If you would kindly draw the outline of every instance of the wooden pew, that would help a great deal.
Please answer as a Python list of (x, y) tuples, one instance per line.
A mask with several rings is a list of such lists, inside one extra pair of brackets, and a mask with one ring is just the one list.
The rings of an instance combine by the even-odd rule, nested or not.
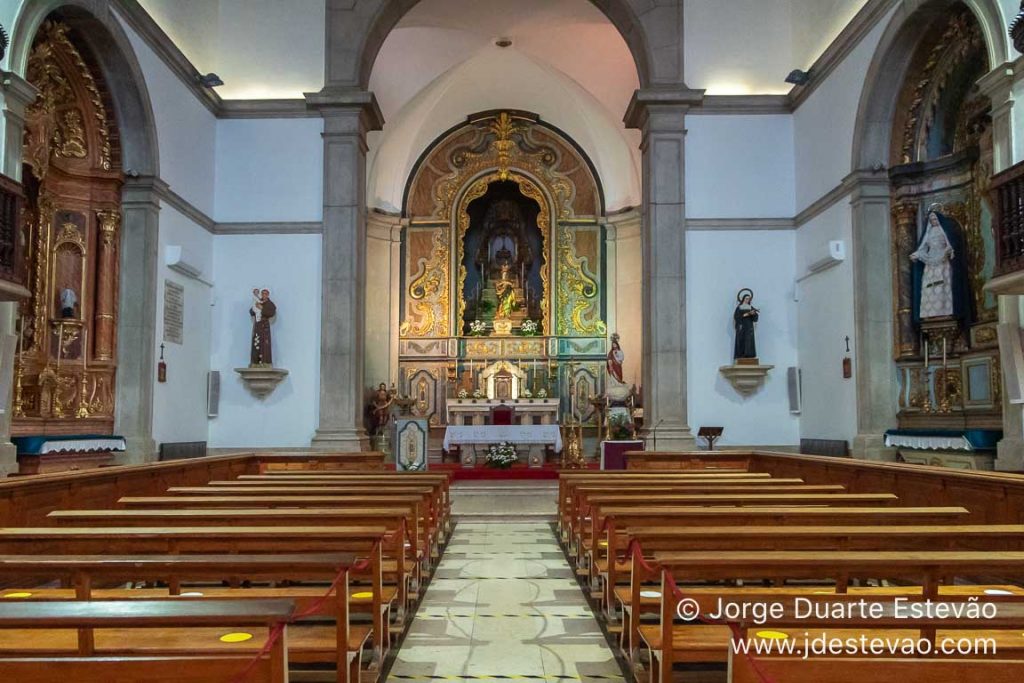
[[(957, 577), (996, 575), (1013, 579), (1024, 577), (1024, 551), (946, 551), (942, 552), (870, 551), (840, 551), (825, 553), (814, 551), (691, 551), (654, 554), (654, 567), (662, 574), (659, 625), (639, 628), (639, 638), (646, 643), (658, 665), (652, 668), (652, 675), (657, 671), (656, 681), (670, 681), (673, 662), (679, 661), (676, 644), (686, 637), (685, 627), (673, 624), (678, 601), (672, 590), (673, 582), (752, 579), (779, 581), (799, 579), (835, 580), (837, 593), (845, 592), (849, 577), (856, 576), (909, 581), (922, 587), (921, 597), (936, 600), (940, 583), (951, 583)], [(641, 564), (633, 561), (634, 582), (646, 572)], [(722, 656), (727, 652), (727, 640), (723, 643)], [(729, 588), (721, 588), (720, 593), (728, 595)], [(639, 602), (639, 595), (633, 595), (635, 605)], [(684, 596), (689, 588), (682, 587)]]
[[(803, 657), (799, 647), (802, 643), (795, 640), (787, 645), (797, 646), (796, 657), (762, 653), (746, 657), (730, 647), (729, 681), (761, 683), (765, 674), (773, 680), (790, 682), (831, 681), (862, 682), (866, 680), (933, 682), (1011, 680), (1004, 677), (984, 678), (984, 674), (995, 674), (996, 670), (985, 665), (995, 661), (1005, 666), (1016, 663), (1018, 679), (1024, 659), (1017, 643), (1019, 631), (1024, 627), (1024, 603), (999, 604), (996, 617), (984, 620), (960, 618), (916, 618), (912, 624), (927, 640), (929, 649), (935, 649), (937, 638), (964, 639), (973, 642), (984, 640), (982, 650), (990, 644), (998, 646), (996, 651), (960, 655), (953, 653), (918, 656), (884, 657), (872, 656), (871, 652), (849, 653), (823, 658), (817, 656)], [(754, 645), (765, 638), (755, 635), (767, 630), (797, 638), (804, 632), (833, 636), (852, 630), (873, 638), (888, 637), (894, 644), (907, 637), (907, 619), (894, 616), (893, 602), (873, 602), (853, 611), (855, 616), (800, 618), (790, 600), (775, 600), (782, 614), (758, 626), (744, 619), (737, 620), (735, 637)], [(1016, 638), (1007, 643), (1002, 631), (1011, 630)], [(870, 619), (862, 618), (861, 612), (873, 615)], [(860, 678), (852, 677), (851, 672), (859, 674)]]
[[(164, 582), (180, 585), (187, 581), (220, 582), (231, 577), (242, 577), (253, 581), (270, 582), (285, 580), (323, 583), (328, 599), (320, 603), (320, 614), (335, 619), (334, 629), (311, 626), (293, 627), (289, 647), (291, 661), (323, 663), (328, 660), (337, 666), (337, 681), (357, 683), (361, 650), (372, 635), (370, 627), (350, 626), (348, 600), (349, 571), (358, 561), (353, 553), (331, 553), (326, 554), (199, 555), (0, 555), (0, 579), (6, 583), (21, 578), (37, 577), (41, 574), (60, 579), (75, 587), (77, 599), (90, 600), (94, 585), (130, 581)], [(25, 642), (12, 646), (9, 640), (0, 640), (0, 651), (5, 647), (24, 648)], [(79, 636), (88, 643), (93, 638), (87, 633)]]
[[(22, 683), (51, 683), (56, 680), (70, 680), (79, 683), (137, 682), (162, 683), (203, 683), (234, 680), (244, 673), (247, 681), (262, 683), (284, 683), (288, 681), (286, 645), (286, 623), (295, 608), (290, 600), (247, 600), (243, 601), (109, 601), (0, 604), (0, 641), (9, 641), (13, 630), (28, 632), (35, 640), (52, 641), (54, 633), (75, 629), (81, 634), (70, 652), (24, 652), (12, 657), (0, 657), (0, 679)], [(202, 634), (212, 635), (239, 628), (265, 628), (268, 635), (252, 641), (248, 646), (199, 647), (162, 653), (159, 648), (120, 648), (115, 645), (96, 650), (93, 629), (103, 629), (116, 642), (126, 629), (183, 630), (186, 635), (198, 644)], [(282, 631), (265, 655), (259, 650), (271, 632)]]
[[(208, 554), (327, 553), (348, 552), (369, 560), (370, 565), (364, 573), (370, 587), (352, 586), (350, 598), (352, 612), (371, 614), (374, 644), (388, 645), (388, 614), (396, 601), (399, 624), (403, 621), (406, 600), (405, 585), (377, 585), (373, 579), (383, 573), (376, 567), (382, 555), (377, 547), (384, 543), (386, 531), (384, 527), (329, 527), (126, 527), (122, 528), (88, 527), (75, 528), (63, 527), (15, 528), (0, 529), (0, 553), (15, 555), (24, 554), (96, 555), (105, 554)], [(297, 599), (304, 607), (307, 597), (319, 598), (324, 591), (304, 587), (286, 591), (288, 597)], [(205, 593), (222, 597), (244, 597), (246, 593), (228, 589), (216, 589)], [(65, 597), (60, 588), (33, 592), (34, 598)], [(171, 582), (165, 593), (172, 595), (180, 593), (179, 582)], [(118, 592), (110, 597), (126, 597)]]
[[(629, 527), (625, 534), (627, 542), (635, 541), (646, 556), (652, 557), (659, 553), (679, 551), (716, 550), (958, 550), (996, 549), (1024, 550), (1024, 525), (956, 525), (936, 526), (891, 526), (865, 526), (703, 527), (682, 528), (664, 527)], [(624, 620), (622, 643), (624, 651), (631, 652), (631, 643), (636, 643), (641, 615), (657, 612), (660, 604), (660, 591), (645, 591), (645, 574), (632, 576), (633, 559), (626, 556), (626, 542), (620, 542), (616, 551), (617, 561), (606, 565), (605, 598), (611, 602), (605, 606), (611, 617), (616, 616), (615, 604), (619, 604)], [(629, 586), (618, 586), (618, 582), (628, 580)], [(639, 602), (633, 603), (633, 596), (638, 596)], [(644, 591), (657, 595), (643, 596)]]

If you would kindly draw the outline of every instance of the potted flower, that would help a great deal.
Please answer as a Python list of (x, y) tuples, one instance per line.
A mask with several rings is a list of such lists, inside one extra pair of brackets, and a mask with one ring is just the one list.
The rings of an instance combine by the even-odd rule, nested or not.
[(474, 399), (481, 399), (485, 397), (485, 395), (483, 391), (479, 388), (476, 389), (475, 388), (472, 395)]
[(520, 328), (520, 336), (528, 336), (530, 337), (539, 335), (539, 326), (537, 322), (528, 318), (522, 324)]
[(632, 422), (627, 414), (622, 412), (615, 412), (608, 418), (608, 432), (609, 440), (622, 441), (633, 439), (633, 426)]
[(470, 323), (470, 336), (485, 336), (487, 329), (487, 323), (483, 321), (479, 320), (475, 320)]
[(457, 398), (462, 399), (466, 399), (469, 395), (467, 390), (465, 389), (460, 389), (457, 395)]
[(527, 388), (522, 391), (522, 397), (528, 399), (532, 399), (533, 395), (530, 389)]
[(485, 462), (486, 466), (499, 469), (507, 469), (512, 467), (518, 460), (515, 448), (510, 442), (502, 442), (501, 443), (489, 446)]
[(546, 389), (545, 388), (541, 388), (537, 391), (536, 396), (537, 398), (544, 399), (548, 397), (548, 393)]

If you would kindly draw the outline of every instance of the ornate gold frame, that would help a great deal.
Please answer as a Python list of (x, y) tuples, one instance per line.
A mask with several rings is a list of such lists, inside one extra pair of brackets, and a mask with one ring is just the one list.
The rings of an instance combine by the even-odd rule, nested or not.
[(455, 299), (458, 303), (457, 315), (453, 316), (453, 336), (462, 336), (461, 329), (466, 306), (464, 295), (464, 289), (467, 273), (464, 262), (464, 238), (469, 228), (470, 219), (467, 206), (474, 200), (484, 195), (492, 181), (508, 180), (517, 183), (523, 195), (537, 202), (540, 208), (537, 218), (537, 224), (542, 236), (543, 263), (541, 269), (542, 290), (541, 309), (543, 314), (540, 335), (549, 335), (551, 330), (549, 305), (550, 299), (550, 278), (549, 274), (552, 264), (552, 256), (550, 252), (552, 207), (545, 193), (536, 181), (515, 168), (494, 170), (471, 181), (459, 200), (453, 232), (454, 246), (453, 251), (456, 255), (458, 266), (458, 274)]

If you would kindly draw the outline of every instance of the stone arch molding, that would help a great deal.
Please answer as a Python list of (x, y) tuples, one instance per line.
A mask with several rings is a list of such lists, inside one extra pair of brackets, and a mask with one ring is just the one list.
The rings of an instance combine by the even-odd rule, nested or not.
[[(895, 108), (917, 47), (926, 30), (958, 4), (968, 6), (980, 26), (988, 52), (990, 66), (996, 70), (1009, 60), (1009, 49), (1002, 14), (997, 0), (902, 0), (896, 7), (877, 46), (865, 79), (857, 114), (852, 144), (850, 185), (855, 299), (854, 303), (857, 411), (857, 435), (852, 446), (855, 457), (880, 458), (887, 457), (882, 435), (894, 422), (897, 412), (897, 398), (893, 380), (893, 308), (890, 191), (888, 173)], [(999, 124), (995, 121), (996, 145), (1010, 146), (1008, 126), (1004, 142), (999, 140)]]
[[(398, 22), (420, 0), (327, 0), (327, 51), (326, 88), (366, 89), (376, 57), (386, 37)], [(622, 35), (632, 53), (642, 88), (681, 86), (684, 82), (683, 59), (683, 0), (590, 0), (594, 5), (603, 12)]]
[[(24, 79), (34, 38), (47, 16), (56, 11), (80, 37), (96, 61), (111, 97), (120, 139), (121, 159), (126, 178), (122, 189), (120, 251), (120, 287), (117, 337), (119, 342), (116, 396), (115, 431), (125, 436), (129, 446), (128, 460), (143, 461), (153, 458), (155, 450), (152, 428), (156, 327), (157, 271), (158, 267), (159, 155), (155, 120), (145, 80), (132, 46), (113, 9), (113, 4), (106, 0), (25, 0), (13, 27), (8, 69)], [(21, 150), (5, 149), (8, 166), (20, 164)]]

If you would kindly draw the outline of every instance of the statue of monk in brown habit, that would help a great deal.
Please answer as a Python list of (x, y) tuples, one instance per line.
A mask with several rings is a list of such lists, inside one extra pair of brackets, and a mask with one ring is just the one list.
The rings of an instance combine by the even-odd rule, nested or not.
[(276, 313), (276, 306), (270, 298), (270, 293), (268, 289), (262, 289), (249, 311), (253, 323), (250, 366), (272, 366), (272, 358), (271, 331), (270, 324)]

